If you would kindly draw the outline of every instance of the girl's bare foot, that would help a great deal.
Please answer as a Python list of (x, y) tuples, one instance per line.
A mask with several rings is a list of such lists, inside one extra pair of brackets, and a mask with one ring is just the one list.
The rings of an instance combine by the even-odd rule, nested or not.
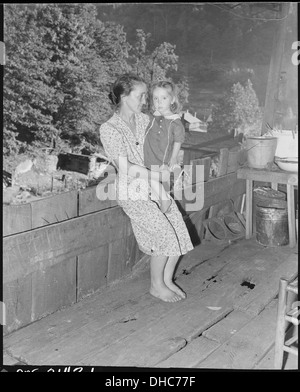
[(187, 298), (186, 297), (186, 293), (179, 287), (174, 283), (173, 282), (169, 282), (165, 281), (166, 286), (171, 290), (177, 294), (183, 299)]
[(183, 297), (179, 295), (173, 291), (168, 288), (169, 287), (163, 286), (157, 287), (151, 286), (150, 290), (149, 291), (151, 295), (155, 297), (160, 299), (165, 302), (176, 302), (181, 300), (182, 298)]

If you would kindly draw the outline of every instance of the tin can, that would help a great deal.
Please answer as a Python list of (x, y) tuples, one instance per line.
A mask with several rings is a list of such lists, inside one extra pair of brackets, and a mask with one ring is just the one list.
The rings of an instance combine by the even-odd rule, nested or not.
[(287, 209), (272, 208), (268, 208), (256, 206), (256, 239), (260, 244), (271, 247), (276, 247), (286, 245), (289, 243), (288, 225), (288, 218)]

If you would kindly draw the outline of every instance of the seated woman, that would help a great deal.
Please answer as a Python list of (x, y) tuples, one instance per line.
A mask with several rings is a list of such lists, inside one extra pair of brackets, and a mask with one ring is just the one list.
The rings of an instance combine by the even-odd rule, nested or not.
[[(150, 273), (151, 279), (150, 294), (166, 302), (176, 302), (186, 297), (186, 293), (173, 282), (175, 268), (180, 256), (193, 249), (189, 234), (180, 212), (174, 200), (165, 191), (161, 183), (163, 172), (151, 171), (144, 166), (143, 147), (146, 129), (149, 122), (149, 116), (141, 112), (143, 107), (146, 102), (147, 86), (144, 80), (134, 75), (125, 74), (119, 77), (112, 86), (109, 97), (115, 107), (115, 112), (111, 118), (100, 127), (100, 137), (105, 151), (108, 156), (115, 164), (118, 169), (116, 184), (117, 203), (121, 206), (130, 219), (135, 237), (140, 249), (146, 254), (151, 256), (150, 263)], [(151, 196), (154, 192), (159, 196), (159, 205)]]

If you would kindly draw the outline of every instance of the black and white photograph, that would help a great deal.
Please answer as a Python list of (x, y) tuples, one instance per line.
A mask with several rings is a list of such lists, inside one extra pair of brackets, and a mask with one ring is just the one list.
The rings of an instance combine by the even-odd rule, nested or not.
[(300, 50), (297, 2), (170, 2), (102, 3), (2, 3), (2, 35), (0, 50), (3, 97), (3, 223), (2, 292), (0, 312), (3, 346), (2, 372), (103, 372), (98, 387), (125, 387), (138, 390), (169, 388), (200, 389), (204, 371), (298, 372), (298, 332), (300, 303), (298, 299), (298, 70)]

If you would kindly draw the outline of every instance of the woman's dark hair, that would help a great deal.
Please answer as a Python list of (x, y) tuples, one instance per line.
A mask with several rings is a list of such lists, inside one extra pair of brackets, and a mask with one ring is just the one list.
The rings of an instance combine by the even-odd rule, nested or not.
[(121, 95), (125, 95), (126, 96), (130, 94), (133, 89), (135, 85), (143, 83), (146, 84), (145, 80), (142, 78), (136, 75), (132, 74), (123, 74), (115, 81), (111, 87), (109, 95), (109, 98), (113, 105), (117, 107), (120, 105), (121, 99)]

